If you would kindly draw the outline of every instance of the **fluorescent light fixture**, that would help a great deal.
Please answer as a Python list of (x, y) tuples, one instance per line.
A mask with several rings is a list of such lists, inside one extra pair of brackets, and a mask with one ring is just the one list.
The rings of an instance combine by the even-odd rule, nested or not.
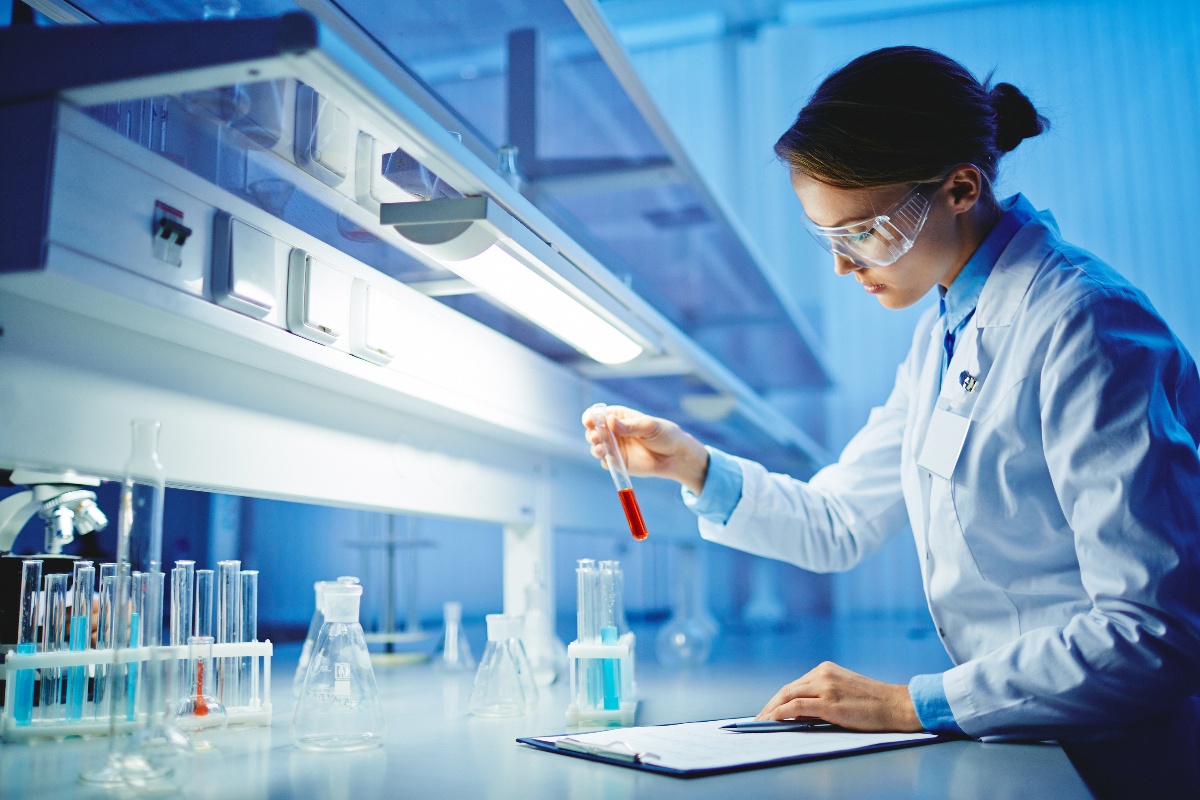
[(608, 364), (621, 364), (638, 357), (645, 349), (640, 343), (577, 297), (583, 290), (571, 291), (569, 278), (548, 265), (563, 258), (549, 246), (486, 197), (381, 204), (381, 224), (393, 225), (399, 233), (433, 258), (504, 305), (596, 361)]

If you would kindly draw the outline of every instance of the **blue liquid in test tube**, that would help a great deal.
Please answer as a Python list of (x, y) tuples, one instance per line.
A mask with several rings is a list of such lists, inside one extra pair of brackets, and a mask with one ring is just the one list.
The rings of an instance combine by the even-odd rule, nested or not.
[[(72, 611), (69, 635), (69, 649), (74, 652), (84, 651), (90, 649), (91, 639), (91, 615), (93, 602), (95, 569), (91, 562), (83, 561), (75, 563)], [(67, 719), (78, 720), (83, 718), (83, 708), (87, 693), (88, 676), (86, 667), (79, 666), (69, 668), (67, 687)]]
[[(23, 562), (19, 617), (18, 639), (16, 653), (21, 654), (32, 654), (37, 652), (37, 637), (39, 613), (38, 590), (41, 583), (42, 561), (30, 559)], [(23, 726), (30, 724), (32, 716), (34, 680), (34, 670), (19, 670), (14, 674), (14, 716), (16, 724)]]

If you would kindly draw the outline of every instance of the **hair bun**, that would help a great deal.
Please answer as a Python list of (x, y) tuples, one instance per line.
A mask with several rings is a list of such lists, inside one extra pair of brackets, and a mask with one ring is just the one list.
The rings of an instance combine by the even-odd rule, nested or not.
[(997, 83), (989, 92), (990, 102), (996, 114), (996, 147), (1006, 153), (1016, 148), (1023, 140), (1039, 135), (1049, 127), (1049, 121), (1037, 111), (1028, 97), (1012, 84), (1006, 83)]

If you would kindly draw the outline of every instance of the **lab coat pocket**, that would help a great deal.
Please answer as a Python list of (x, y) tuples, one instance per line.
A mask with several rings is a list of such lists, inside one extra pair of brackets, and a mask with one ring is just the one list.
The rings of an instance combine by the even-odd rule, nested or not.
[(971, 422), (970, 417), (956, 413), (957, 409), (939, 407), (934, 410), (918, 460), (919, 466), (944, 479), (950, 480), (962, 450)]

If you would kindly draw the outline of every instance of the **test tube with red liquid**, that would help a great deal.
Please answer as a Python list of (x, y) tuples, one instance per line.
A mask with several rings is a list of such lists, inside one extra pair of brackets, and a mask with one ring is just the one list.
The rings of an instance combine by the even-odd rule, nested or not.
[(606, 404), (598, 403), (588, 409), (587, 414), (595, 429), (600, 435), (600, 443), (604, 453), (605, 462), (615, 485), (633, 538), (637, 540), (647, 539), (648, 532), (632, 486), (625, 462), (615, 437), (608, 425)]

